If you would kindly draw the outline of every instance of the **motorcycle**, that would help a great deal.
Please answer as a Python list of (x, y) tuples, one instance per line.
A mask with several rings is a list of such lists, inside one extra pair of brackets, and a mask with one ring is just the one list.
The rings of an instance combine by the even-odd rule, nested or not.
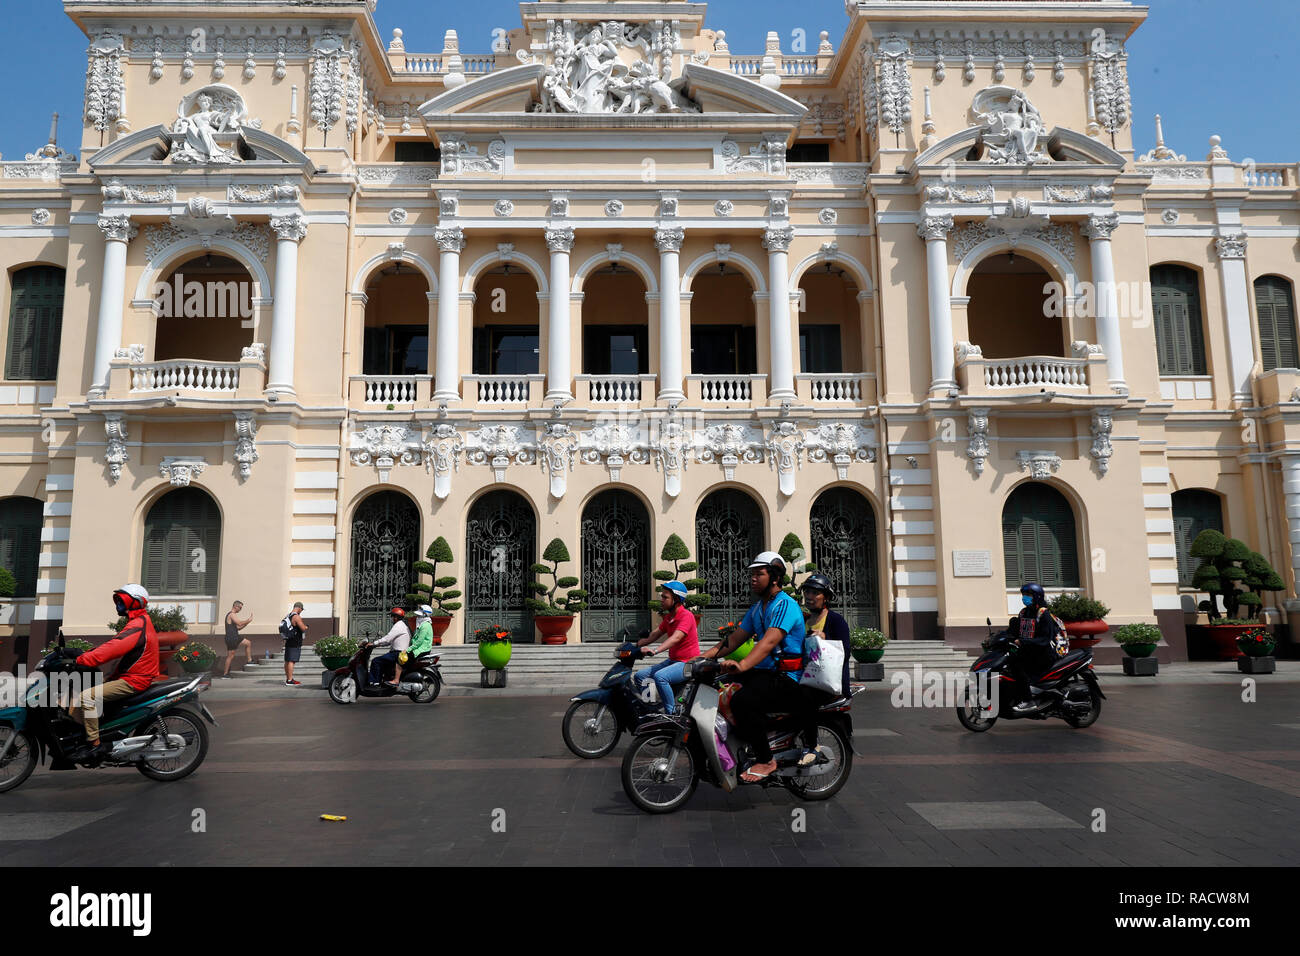
[(60, 705), (74, 682), (70, 675), (83, 675), (92, 680), (98, 669), (79, 666), (63, 656), (64, 642), (60, 636), (58, 647), (35, 666), (32, 679), (21, 689), (22, 703), (0, 710), (0, 793), (18, 788), (49, 755), (51, 770), (134, 766), (143, 776), (163, 782), (184, 779), (202, 764), (210, 744), (204, 721), (219, 726), (197, 695), (210, 687), (210, 677), (202, 676), (157, 680), (147, 689), (106, 704), (100, 722), (100, 740), (113, 746), (108, 755), (75, 756), (85, 743), (84, 730)]
[[(668, 813), (679, 809), (689, 800), (701, 779), (729, 793), (741, 786), (740, 773), (754, 761), (753, 749), (732, 730), (723, 741), (717, 732), (719, 685), (730, 679), (714, 661), (695, 661), (686, 665), (687, 686), (684, 713), (658, 715), (643, 722), (623, 761), (621, 774), (624, 791), (638, 808), (649, 813)], [(864, 688), (858, 686), (849, 694), (820, 707), (817, 716), (816, 760), (810, 766), (797, 766), (803, 753), (802, 729), (790, 714), (770, 714), (775, 725), (768, 733), (768, 742), (778, 766), (772, 774), (752, 785), (784, 787), (798, 799), (813, 801), (830, 799), (844, 786), (851, 772), (853, 760), (851, 711), (851, 698)]]
[(662, 707), (652, 703), (638, 691), (633, 680), (633, 664), (648, 656), (630, 637), (630, 627), (625, 627), (621, 635), (623, 642), (615, 649), (616, 662), (601, 680), (597, 688), (582, 693), (572, 698), (562, 723), (562, 735), (567, 746), (577, 756), (588, 759), (600, 758), (612, 752), (625, 730), (634, 733), (644, 719), (662, 711)]
[(395, 687), (385, 682), (372, 683), (369, 676), (370, 659), (374, 643), (363, 642), (348, 663), (335, 671), (328, 687), (329, 698), (340, 706), (353, 703), (360, 697), (372, 697), (385, 698), (404, 694), (417, 703), (431, 703), (440, 695), (442, 680), (439, 662), (441, 656), (426, 652), (406, 663), (399, 684)]
[(965, 698), (957, 708), (958, 720), (967, 730), (978, 733), (988, 731), (998, 719), (1062, 719), (1073, 728), (1080, 729), (1090, 726), (1099, 718), (1104, 695), (1093, 667), (1093, 653), (1086, 649), (1072, 651), (1055, 661), (1033, 684), (1040, 689), (1033, 710), (1017, 711), (1013, 707), (1029, 697), (1022, 670), (1013, 663), (1020, 651), (1014, 635), (1016, 624), (1009, 623), (1008, 630), (989, 637), (986, 653), (971, 666), (975, 687), (968, 685)]

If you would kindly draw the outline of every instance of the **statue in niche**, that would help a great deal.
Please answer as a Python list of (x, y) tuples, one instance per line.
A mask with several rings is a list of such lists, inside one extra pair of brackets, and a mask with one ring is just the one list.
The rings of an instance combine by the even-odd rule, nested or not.
[[(679, 112), (694, 107), (669, 85), (675, 42), (671, 27), (664, 36), (653, 35), (647, 26), (612, 22), (593, 24), (578, 40), (558, 26), (550, 41), (552, 60), (542, 77), (540, 102), (534, 108), (539, 112), (633, 114), (657, 112)], [(642, 58), (629, 65), (621, 61), (620, 52), (624, 47), (641, 50)]]
[[(238, 152), (237, 136), (248, 118), (242, 97), (232, 88), (217, 84), (202, 88), (184, 97), (178, 107), (178, 118), (170, 129), (175, 143), (171, 154), (172, 162), (187, 164), (228, 164), (242, 162)], [(222, 146), (219, 138), (227, 141), (230, 146)]]
[(990, 87), (977, 94), (972, 105), (972, 111), (982, 126), (981, 136), (991, 163), (1001, 165), (1029, 165), (1047, 159), (1038, 143), (1048, 134), (1041, 116), (1022, 91), (1006, 87)]

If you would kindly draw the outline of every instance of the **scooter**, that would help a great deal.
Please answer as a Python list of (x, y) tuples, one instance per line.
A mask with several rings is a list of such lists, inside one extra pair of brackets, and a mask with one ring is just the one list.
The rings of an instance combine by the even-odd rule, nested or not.
[(372, 683), (369, 676), (370, 660), (374, 642), (363, 642), (348, 663), (335, 671), (328, 688), (329, 697), (333, 702), (343, 705), (354, 703), (359, 697), (372, 697), (385, 698), (404, 694), (415, 703), (431, 703), (439, 696), (442, 685), (439, 661), (441, 656), (427, 652), (406, 663), (399, 684), (395, 687), (385, 682)]
[(643, 722), (622, 763), (622, 785), (628, 797), (640, 810), (656, 814), (673, 812), (685, 805), (702, 779), (730, 794), (740, 785), (782, 786), (799, 799), (813, 801), (830, 799), (846, 784), (853, 765), (851, 698), (864, 688), (860, 687), (820, 708), (817, 715), (816, 759), (805, 768), (798, 765), (803, 752), (802, 729), (790, 714), (769, 714), (775, 726), (768, 733), (768, 741), (778, 769), (755, 784), (741, 784), (740, 773), (754, 761), (753, 749), (732, 730), (721, 740), (718, 721), (719, 684), (729, 679), (715, 661), (696, 661), (686, 664), (685, 713), (659, 715)]
[[(657, 688), (651, 683), (644, 696), (638, 691), (633, 680), (633, 664), (648, 656), (630, 636), (631, 627), (625, 627), (620, 635), (624, 641), (615, 649), (616, 662), (602, 679), (598, 687), (573, 697), (563, 719), (562, 734), (567, 747), (577, 756), (588, 759), (602, 758), (613, 750), (625, 731), (635, 733), (640, 723), (648, 717), (663, 712), (662, 706), (657, 703)], [(643, 638), (650, 632), (645, 631), (639, 636)]]
[(17, 788), (33, 773), (38, 762), (44, 765), (47, 754), (51, 757), (50, 770), (70, 770), (78, 768), (134, 767), (148, 779), (171, 782), (186, 777), (202, 764), (210, 742), (203, 721), (217, 727), (215, 719), (197, 697), (210, 687), (210, 678), (203, 676), (158, 680), (145, 690), (106, 704), (100, 722), (100, 740), (113, 746), (107, 755), (80, 756), (86, 741), (83, 729), (61, 706), (73, 690), (82, 690), (100, 676), (97, 669), (77, 665), (63, 655), (65, 640), (60, 636), (57, 648), (38, 663), (26, 687), (14, 689), (21, 698), (19, 705), (0, 709), (0, 794)]
[(986, 653), (971, 666), (973, 679), (956, 711), (959, 721), (968, 731), (979, 733), (989, 731), (998, 719), (1062, 719), (1074, 729), (1090, 727), (1099, 717), (1104, 696), (1094, 669), (1092, 651), (1085, 649), (1073, 651), (1061, 657), (1033, 683), (1041, 691), (1034, 699), (1034, 709), (1016, 711), (1015, 706), (1029, 698), (1030, 688), (1025, 685), (1024, 672), (1014, 662), (1020, 650), (1014, 635), (1015, 618), (1004, 632), (989, 636)]

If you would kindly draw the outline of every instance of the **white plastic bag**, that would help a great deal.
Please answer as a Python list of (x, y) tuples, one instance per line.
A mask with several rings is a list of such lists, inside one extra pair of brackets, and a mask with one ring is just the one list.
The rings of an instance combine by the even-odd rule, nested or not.
[(838, 696), (843, 690), (842, 684), (843, 668), (845, 661), (843, 647), (840, 642), (809, 636), (804, 642), (805, 668), (799, 679), (800, 686), (809, 686)]

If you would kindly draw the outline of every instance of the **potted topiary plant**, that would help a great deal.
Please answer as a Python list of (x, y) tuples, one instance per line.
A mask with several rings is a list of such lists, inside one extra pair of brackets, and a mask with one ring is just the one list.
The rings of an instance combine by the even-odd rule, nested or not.
[(508, 664), (512, 655), (512, 643), (509, 629), (503, 626), (495, 625), (477, 629), (472, 637), (478, 646), (478, 657), (482, 666), (488, 670), (503, 670)]
[[(571, 560), (567, 547), (561, 539), (556, 538), (549, 543), (542, 555), (543, 561), (550, 562), (550, 566), (540, 562), (531, 566), (530, 571), (535, 575), (548, 575), (551, 579), (550, 585), (534, 580), (531, 588), (538, 597), (526, 598), (526, 604), (533, 611), (536, 624), (543, 637), (542, 644), (563, 645), (567, 640), (567, 634), (572, 625), (575, 615), (586, 608), (587, 591), (578, 587), (579, 578), (571, 576), (559, 577), (558, 566)], [(561, 589), (567, 590), (563, 596), (557, 598), (557, 592)]]
[(1110, 610), (1107, 606), (1079, 592), (1065, 592), (1054, 597), (1047, 605), (1049, 611), (1065, 623), (1065, 629), (1070, 639), (1070, 650), (1089, 648), (1097, 644), (1109, 628), (1103, 619)]
[[(159, 649), (159, 670), (165, 672), (168, 662), (172, 660), (175, 650), (186, 643), (188, 636), (185, 630), (188, 625), (188, 620), (181, 606), (174, 606), (170, 608), (157, 607), (148, 609), (148, 613), (157, 634)], [(126, 625), (128, 618), (120, 615), (117, 620), (107, 626), (116, 635)]]
[(802, 606), (803, 595), (794, 576), (798, 573), (809, 575), (818, 570), (816, 563), (807, 559), (807, 554), (799, 537), (793, 533), (787, 533), (778, 549), (778, 553), (784, 560), (788, 571), (782, 580), (782, 589)]
[[(1232, 660), (1238, 656), (1237, 639), (1260, 624), (1254, 619), (1263, 608), (1262, 592), (1283, 590), (1286, 584), (1264, 557), (1238, 539), (1228, 538), (1216, 530), (1208, 529), (1199, 534), (1192, 544), (1191, 555), (1202, 559), (1193, 575), (1193, 586), (1208, 593), (1208, 600), (1199, 605), (1209, 618), (1206, 630), (1219, 660)], [(1217, 601), (1223, 596), (1225, 617), (1221, 617)]]
[(883, 656), (888, 640), (884, 633), (877, 629), (864, 627), (855, 627), (850, 630), (850, 647), (853, 658), (860, 663), (875, 663), (880, 661)]
[[(659, 570), (654, 572), (653, 576), (656, 581), (664, 582), (682, 579), (680, 575), (684, 573), (689, 574), (698, 570), (698, 563), (690, 560), (690, 552), (683, 540), (675, 532), (669, 536), (661, 552), (661, 561), (673, 562), (673, 571)], [(708, 607), (712, 597), (701, 590), (707, 583), (700, 577), (690, 577), (682, 582), (692, 593), (688, 593), (684, 602), (695, 618), (698, 625), (704, 607)], [(654, 595), (648, 605), (652, 611), (658, 611), (661, 605)]]
[(324, 668), (330, 670), (337, 670), (345, 666), (356, 652), (361, 643), (353, 637), (337, 635), (332, 635), (315, 642), (314, 649)]
[(210, 671), (217, 660), (217, 654), (211, 647), (204, 643), (197, 641), (188, 641), (175, 648), (172, 659), (187, 673), (201, 673)]
[[(450, 546), (444, 537), (439, 536), (426, 551), (426, 560), (414, 562), (413, 570), (417, 577), (412, 593), (407, 593), (406, 598), (416, 604), (429, 603), (433, 611), (430, 621), (433, 633), (433, 644), (441, 645), (443, 635), (450, 625), (452, 613), (462, 608), (462, 603), (454, 600), (462, 595), (461, 590), (452, 590), (458, 582), (454, 576), (437, 577), (437, 566), (441, 563), (451, 563), (454, 559)], [(424, 584), (418, 578), (427, 574), (432, 582), (431, 586)]]
[(1162, 637), (1159, 627), (1148, 623), (1133, 623), (1117, 627), (1114, 637), (1126, 655), (1133, 658), (1147, 658), (1155, 651)]

